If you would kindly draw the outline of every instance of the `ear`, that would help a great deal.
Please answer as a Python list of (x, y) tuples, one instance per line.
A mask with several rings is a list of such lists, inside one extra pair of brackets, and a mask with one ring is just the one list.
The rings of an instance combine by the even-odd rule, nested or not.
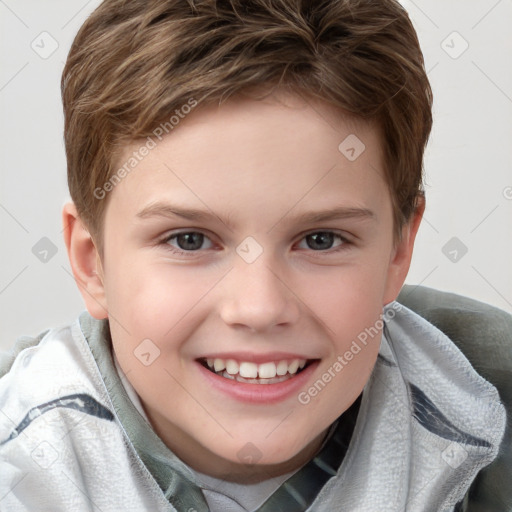
[(423, 215), (425, 208), (425, 199), (424, 195), (420, 195), (417, 199), (416, 207), (414, 213), (411, 218), (403, 227), (401, 233), (401, 239), (396, 242), (389, 265), (383, 301), (383, 305), (390, 303), (396, 299), (404, 283), (409, 270), (413, 252), (414, 243)]
[(103, 280), (103, 271), (99, 255), (90, 233), (82, 222), (73, 203), (67, 203), (63, 208), (62, 216), (64, 231), (64, 238), (72, 271), (75, 279), (90, 315), (98, 319), (107, 318), (108, 314), (106, 304)]

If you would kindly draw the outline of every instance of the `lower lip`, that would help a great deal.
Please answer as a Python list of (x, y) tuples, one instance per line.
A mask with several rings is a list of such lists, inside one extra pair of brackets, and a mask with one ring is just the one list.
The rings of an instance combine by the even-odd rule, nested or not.
[(206, 380), (208, 385), (235, 399), (246, 403), (267, 404), (280, 402), (299, 392), (304, 386), (319, 364), (319, 361), (312, 362), (308, 366), (295, 376), (283, 382), (272, 384), (263, 384), (245, 383), (220, 376), (204, 367), (200, 362), (196, 361), (195, 362), (199, 368), (200, 373)]

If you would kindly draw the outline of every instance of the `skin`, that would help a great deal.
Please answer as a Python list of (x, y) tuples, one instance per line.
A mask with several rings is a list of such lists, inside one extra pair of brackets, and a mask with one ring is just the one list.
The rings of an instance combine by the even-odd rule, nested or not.
[[(260, 354), (278, 350), (301, 354), (321, 361), (302, 392), (327, 372), (363, 330), (375, 324), (384, 306), (396, 298), (405, 279), (424, 206), (421, 202), (413, 218), (403, 227), (401, 240), (394, 241), (391, 200), (384, 180), (381, 141), (375, 126), (347, 118), (343, 113), (320, 101), (275, 93), (264, 100), (232, 99), (220, 106), (198, 106), (109, 193), (104, 223), (104, 252), (101, 257), (71, 202), (64, 207), (65, 238), (72, 269), (90, 314), (97, 319), (109, 318), (115, 353), (124, 372), (138, 394), (153, 427), (169, 448), (194, 469), (221, 478), (250, 483), (295, 470), (315, 456), (330, 425), (351, 405), (366, 384), (377, 358), (381, 334), (375, 337), (307, 404), (300, 403), (296, 394), (276, 404), (246, 404), (233, 399), (206, 385), (198, 376), (196, 359), (207, 354), (234, 351)], [(142, 218), (136, 214), (158, 202), (206, 211), (210, 219), (192, 220), (158, 215)], [(300, 214), (339, 207), (370, 210), (372, 214), (305, 223), (298, 220)], [(198, 249), (176, 255), (171, 249), (180, 249), (179, 239), (164, 240), (177, 232), (199, 232), (206, 235)], [(355, 161), (349, 161), (337, 148), (349, 134), (355, 134), (367, 147)], [(133, 354), (143, 339), (149, 339), (160, 349), (160, 356), (147, 367)], [(247, 263), (235, 250), (250, 235), (264, 251), (253, 263)], [(237, 453), (249, 443), (257, 447), (259, 459), (253, 464), (243, 464)], [(320, 246), (307, 234), (330, 231), (336, 235)], [(132, 145), (118, 163), (122, 165), (139, 144)]]

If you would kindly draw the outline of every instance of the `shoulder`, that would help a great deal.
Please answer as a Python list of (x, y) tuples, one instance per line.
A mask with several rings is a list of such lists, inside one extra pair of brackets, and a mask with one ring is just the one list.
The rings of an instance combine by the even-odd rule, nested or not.
[[(106, 393), (102, 391), (100, 375), (94, 372), (94, 360), (86, 344), (80, 339), (78, 320), (74, 324), (58, 329), (52, 329), (31, 340), (26, 339), (16, 345), (9, 364), (0, 380), (0, 402), (3, 414), (0, 418), (0, 449), (4, 449), (14, 440), (21, 437), (25, 439), (31, 438), (29, 434), (40, 425), (47, 425), (51, 418), (62, 418), (71, 411), (80, 411), (100, 417), (112, 419), (112, 414), (109, 410)], [(53, 422), (53, 428), (57, 428), (58, 422)]]
[(479, 301), (455, 294), (444, 292), (421, 286), (405, 286), (399, 296), (397, 301), (412, 310), (432, 324), (445, 334), (464, 354), (478, 373), (496, 387), (508, 408), (512, 408), (512, 315), (502, 310)]
[(498, 347), (505, 345), (509, 345), (512, 339), (512, 315), (498, 308), (476, 300), (456, 294), (437, 290), (421, 286), (404, 286), (397, 301), (414, 311), (437, 327), (453, 340), (458, 345), (463, 345), (465, 349), (473, 351), (473, 346), (481, 343), (482, 336), (493, 336), (489, 341), (493, 346)]
[(19, 338), (11, 353), (3, 357), (3, 372), (0, 379), (0, 401), (5, 404), (16, 403), (19, 408), (26, 408), (38, 403), (50, 401), (61, 396), (67, 391), (72, 391), (79, 385), (91, 385), (91, 374), (90, 367), (93, 359), (85, 344), (80, 340), (78, 320), (72, 324), (58, 329), (51, 329), (34, 338)]
[[(44, 510), (75, 510), (80, 507), (89, 509), (91, 500), (100, 510), (116, 510), (121, 503), (124, 510), (144, 510), (147, 506), (156, 510), (169, 510), (157, 486), (139, 459), (124, 433), (91, 352), (77, 321), (71, 325), (60, 329), (52, 329), (17, 351), (8, 369), (0, 379), (0, 474), (0, 494), (3, 504), (11, 511)], [(111, 486), (104, 486), (107, 481), (113, 482)]]
[(512, 511), (512, 490), (508, 484), (512, 478), (512, 316), (506, 312), (476, 300), (465, 297), (420, 286), (405, 286), (396, 300), (427, 320), (448, 336), (467, 358), (475, 370), (496, 388), (507, 413), (507, 425), (497, 458), (488, 466), (481, 470), (474, 481), (467, 496), (467, 510), (472, 510), (471, 506), (482, 506), (490, 512), (499, 512)]

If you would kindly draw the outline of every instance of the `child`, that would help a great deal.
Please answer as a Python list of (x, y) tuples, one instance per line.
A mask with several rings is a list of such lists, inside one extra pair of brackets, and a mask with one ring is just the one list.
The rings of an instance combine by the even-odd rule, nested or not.
[(395, 1), (328, 0), (317, 2), (294, 0), (105, 0), (82, 26), (71, 49), (62, 80), (69, 187), (73, 201), (64, 207), (63, 218), (69, 260), (87, 308), (74, 324), (19, 341), (11, 358), (2, 364), (0, 386), (0, 509), (11, 511), (319, 511), (465, 511), (471, 485), (480, 470), (497, 459), (507, 419), (496, 388), (478, 374), (452, 341), (426, 320), (395, 301), (404, 283), (424, 205), (421, 181), (423, 151), (430, 132), (432, 97), (416, 35), (404, 9)]

